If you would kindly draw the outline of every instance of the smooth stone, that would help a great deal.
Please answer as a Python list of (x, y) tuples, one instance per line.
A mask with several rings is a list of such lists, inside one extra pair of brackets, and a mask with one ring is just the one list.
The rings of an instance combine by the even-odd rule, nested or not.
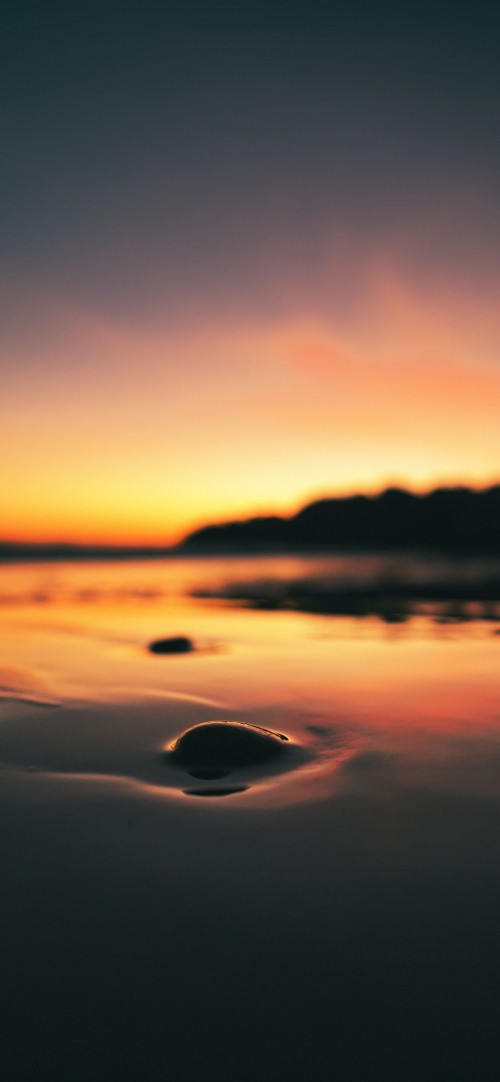
[(203, 776), (208, 771), (228, 769), (263, 763), (283, 754), (288, 738), (281, 734), (245, 723), (232, 721), (215, 721), (200, 724), (189, 729), (180, 736), (171, 749), (170, 755), (174, 761), (199, 777)]
[(174, 637), (156, 640), (149, 644), (148, 650), (155, 654), (181, 654), (193, 652), (195, 648), (193, 643), (189, 638), (182, 636)]

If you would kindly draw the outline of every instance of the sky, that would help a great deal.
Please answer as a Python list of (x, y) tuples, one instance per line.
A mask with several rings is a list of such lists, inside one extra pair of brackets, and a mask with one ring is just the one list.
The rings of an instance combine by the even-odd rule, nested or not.
[(0, 246), (1, 336), (0, 371), (1, 539), (169, 544), (202, 523), (260, 513), (292, 513), (314, 496), (377, 491), (394, 482), (421, 491), (439, 483), (485, 485), (500, 478), (500, 180), (498, 20), (491, 5), (233, 2), (37, 4), (30, 0), (5, 16), (0, 50), (3, 147), (2, 242)]

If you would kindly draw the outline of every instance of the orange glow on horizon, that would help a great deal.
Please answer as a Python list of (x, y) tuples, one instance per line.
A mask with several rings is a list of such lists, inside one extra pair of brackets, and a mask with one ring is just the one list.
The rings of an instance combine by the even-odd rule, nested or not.
[(364, 300), (347, 311), (318, 312), (305, 305), (276, 320), (207, 317), (178, 327), (103, 318), (52, 298), (36, 297), (22, 331), (8, 343), (9, 360), (0, 410), (2, 459), (10, 464), (3, 481), (1, 539), (167, 545), (202, 524), (257, 514), (291, 514), (316, 496), (376, 492), (393, 483), (421, 492), (446, 483), (483, 487), (496, 481), (500, 471), (498, 412), (500, 373), (494, 348), (500, 336), (499, 317), (490, 297), (479, 291), (465, 295), (463, 285), (406, 275), (387, 259), (369, 262)]

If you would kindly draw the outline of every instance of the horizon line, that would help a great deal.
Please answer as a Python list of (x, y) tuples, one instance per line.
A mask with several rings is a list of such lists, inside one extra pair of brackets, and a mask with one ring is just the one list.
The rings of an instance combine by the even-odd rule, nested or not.
[(459, 483), (439, 483), (420, 489), (395, 483), (388, 483), (378, 490), (368, 493), (356, 490), (347, 493), (316, 495), (298, 504), (297, 509), (288, 514), (266, 511), (255, 514), (250, 512), (242, 516), (205, 520), (182, 535), (178, 541), (171, 542), (100, 541), (64, 540), (56, 538), (49, 540), (27, 540), (23, 538), (0, 537), (0, 557), (3, 551), (10, 548), (25, 550), (33, 549), (49, 553), (51, 550), (114, 553), (137, 553), (164, 554), (180, 552), (184, 544), (191, 536), (211, 527), (224, 526), (272, 518), (283, 521), (291, 521), (306, 508), (322, 502), (346, 501), (360, 499), (375, 501), (389, 492), (399, 492), (418, 499), (424, 499), (438, 492), (455, 492), (460, 491), (478, 495), (500, 488), (500, 479), (487, 484)]

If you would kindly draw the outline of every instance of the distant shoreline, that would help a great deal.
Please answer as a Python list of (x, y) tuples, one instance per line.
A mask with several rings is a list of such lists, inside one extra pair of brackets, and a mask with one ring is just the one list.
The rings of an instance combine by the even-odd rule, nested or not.
[(87, 561), (219, 556), (326, 555), (342, 552), (416, 551), (455, 554), (500, 554), (500, 484), (481, 490), (459, 487), (439, 488), (423, 495), (392, 487), (376, 496), (355, 495), (313, 501), (292, 517), (266, 516), (208, 525), (194, 531), (176, 546), (106, 545), (89, 545), (78, 543), (39, 543), (0, 541), (0, 562), (53, 561)]
[(116, 546), (98, 546), (79, 544), (46, 544), (18, 542), (0, 542), (0, 563), (49, 562), (67, 561), (71, 562), (124, 561), (132, 559), (161, 559), (170, 557), (179, 554), (172, 548), (163, 548)]

